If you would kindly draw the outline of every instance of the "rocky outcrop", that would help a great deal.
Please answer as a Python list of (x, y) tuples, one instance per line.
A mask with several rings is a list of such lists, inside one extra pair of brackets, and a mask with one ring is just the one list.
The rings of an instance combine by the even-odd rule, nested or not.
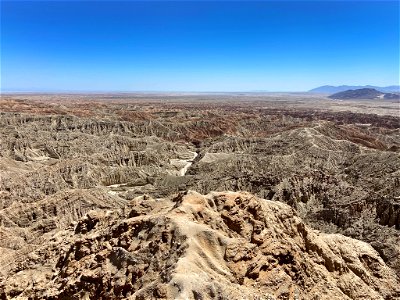
[(379, 224), (385, 225), (390, 227), (394, 226), (396, 229), (400, 229), (400, 199), (391, 199), (385, 198), (380, 201), (377, 204), (376, 211), (378, 220), (379, 219)]
[(169, 199), (152, 199), (146, 196), (134, 199), (123, 210), (91, 211), (71, 229), (50, 237), (43, 247), (33, 252), (2, 280), (2, 298), (14, 297), (36, 299), (242, 299), (394, 299), (400, 296), (399, 279), (372, 247), (365, 243), (335, 234), (326, 234), (310, 229), (296, 214), (293, 209), (282, 203), (264, 200), (247, 193), (220, 192), (203, 195), (190, 191)]

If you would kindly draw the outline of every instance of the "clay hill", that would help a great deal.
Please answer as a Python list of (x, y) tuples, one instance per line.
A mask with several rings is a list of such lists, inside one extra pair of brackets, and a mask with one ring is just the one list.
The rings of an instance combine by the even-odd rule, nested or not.
[(398, 94), (381, 92), (375, 89), (369, 88), (361, 88), (363, 89), (348, 90), (341, 92), (339, 92), (329, 96), (329, 98), (334, 99), (338, 99), (342, 100), (349, 99), (400, 99), (400, 95)]
[(393, 101), (332, 101), (322, 97), (306, 98), (302, 95), (155, 95), (106, 94), (102, 95), (20, 95), (1, 95), (0, 108), (0, 299), (308, 299), (400, 299), (400, 126), (397, 103)]
[(326, 234), (310, 229), (287, 204), (264, 200), (247, 193), (222, 192), (203, 195), (190, 191), (168, 199), (156, 199), (141, 197), (134, 199), (118, 210), (92, 210), (70, 227), (47, 237), (48, 242), (38, 249), (29, 253), (25, 260), (16, 264), (2, 284), (2, 298), (16, 296), (27, 299), (394, 299), (400, 296), (400, 285), (395, 273), (387, 266), (377, 252), (369, 244), (336, 234)]

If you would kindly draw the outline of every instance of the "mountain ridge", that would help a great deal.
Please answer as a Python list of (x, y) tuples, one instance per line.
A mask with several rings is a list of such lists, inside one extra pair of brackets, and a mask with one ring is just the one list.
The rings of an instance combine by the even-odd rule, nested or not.
[(347, 85), (334, 86), (330, 85), (324, 85), (310, 90), (307, 92), (314, 93), (336, 93), (348, 90), (352, 90), (356, 89), (367, 88), (375, 89), (381, 92), (400, 92), (400, 85), (394, 85), (383, 87), (368, 85), (361, 86), (361, 85), (356, 86), (358, 85), (353, 86)]
[(389, 93), (384, 93), (372, 88), (365, 88), (361, 89), (352, 89), (341, 92), (339, 92), (329, 96), (329, 98), (334, 99), (338, 99), (342, 100), (349, 99), (400, 99), (400, 95), (399, 94)]

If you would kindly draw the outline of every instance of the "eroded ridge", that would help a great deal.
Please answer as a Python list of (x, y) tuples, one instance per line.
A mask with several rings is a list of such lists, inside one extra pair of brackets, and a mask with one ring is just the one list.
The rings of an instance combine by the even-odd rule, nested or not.
[(34, 299), (317, 299), (394, 299), (400, 296), (399, 279), (370, 245), (338, 234), (325, 234), (311, 229), (300, 219), (292, 208), (283, 203), (261, 199), (249, 193), (231, 192), (214, 192), (204, 196), (194, 191), (189, 191), (168, 199), (153, 199), (147, 196), (134, 199), (120, 210), (93, 210), (86, 214), (74, 227), (49, 237), (43, 247), (33, 252), (2, 280), (2, 298), (15, 297)]

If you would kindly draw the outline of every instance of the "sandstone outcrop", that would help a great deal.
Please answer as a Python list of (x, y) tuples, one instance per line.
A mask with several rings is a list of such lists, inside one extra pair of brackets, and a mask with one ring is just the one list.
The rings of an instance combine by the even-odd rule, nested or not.
[(120, 210), (92, 210), (78, 222), (74, 227), (51, 236), (43, 246), (30, 254), (25, 261), (19, 263), (2, 281), (2, 298), (16, 297), (30, 299), (287, 299), (394, 299), (400, 296), (400, 281), (375, 250), (366, 243), (336, 234), (325, 234), (311, 229), (298, 217), (293, 209), (283, 203), (261, 199), (248, 193), (216, 192), (204, 196), (192, 191), (168, 199), (136, 198)]

